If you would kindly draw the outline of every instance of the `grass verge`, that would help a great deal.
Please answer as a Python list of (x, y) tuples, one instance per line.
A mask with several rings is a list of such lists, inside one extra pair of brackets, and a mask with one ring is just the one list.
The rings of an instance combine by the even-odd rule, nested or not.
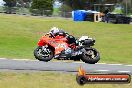
[(78, 85), (76, 82), (76, 76), (72, 74), (61, 73), (45, 72), (36, 72), (30, 73), (26, 72), (28, 73), (20, 72), (21, 73), (17, 72), (0, 72), (0, 88), (54, 88), (52, 87), (57, 88), (103, 88), (105, 85), (105, 88), (131, 88), (132, 84), (132, 83), (128, 84), (87, 84), (83, 86)]

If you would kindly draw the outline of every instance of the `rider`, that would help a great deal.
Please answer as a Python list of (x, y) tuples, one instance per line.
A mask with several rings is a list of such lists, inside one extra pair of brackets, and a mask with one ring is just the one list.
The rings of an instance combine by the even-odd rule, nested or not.
[(54, 37), (58, 36), (57, 35), (65, 37), (68, 41), (68, 44), (72, 44), (75, 43), (73, 44), (78, 45), (78, 42), (76, 38), (71, 35), (70, 35), (66, 32), (63, 30), (56, 27), (53, 27), (51, 28), (49, 33)]

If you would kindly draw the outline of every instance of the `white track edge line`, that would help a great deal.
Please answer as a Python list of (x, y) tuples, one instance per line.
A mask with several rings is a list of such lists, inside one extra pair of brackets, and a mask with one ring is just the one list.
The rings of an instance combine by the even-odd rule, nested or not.
[(86, 63), (84, 62), (71, 62), (74, 63)]
[(1, 59), (7, 59), (5, 58), (0, 58)]
[(106, 64), (109, 65), (124, 65), (122, 64)]
[(108, 64), (106, 63), (95, 63), (98, 64)]
[(109, 70), (94, 70), (97, 71), (111, 71)]
[(35, 60), (25, 59), (10, 59), (12, 60), (23, 61), (37, 61), (39, 60)]
[(132, 65), (124, 65), (127, 66), (132, 66)]
[(130, 71), (117, 71), (120, 72), (124, 72), (122, 73), (128, 72), (132, 72)]

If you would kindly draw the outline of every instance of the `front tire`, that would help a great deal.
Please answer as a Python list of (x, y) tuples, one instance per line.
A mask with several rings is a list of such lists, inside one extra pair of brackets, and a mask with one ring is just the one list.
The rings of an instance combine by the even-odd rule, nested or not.
[(35, 58), (39, 60), (40, 61), (48, 62), (49, 61), (54, 57), (54, 53), (53, 50), (48, 47), (47, 46), (46, 50), (43, 50), (42, 47), (38, 47), (34, 50), (34, 54)]
[(84, 53), (83, 54), (81, 60), (86, 63), (93, 64), (97, 63), (100, 59), (100, 55), (98, 51), (94, 48), (88, 48), (84, 49), (87, 51)]

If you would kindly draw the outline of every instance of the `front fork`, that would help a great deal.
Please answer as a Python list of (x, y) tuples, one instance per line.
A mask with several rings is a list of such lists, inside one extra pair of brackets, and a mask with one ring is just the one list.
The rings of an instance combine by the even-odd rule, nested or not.
[(42, 51), (45, 52), (50, 53), (49, 48), (48, 50), (48, 45), (44, 45), (46, 46), (42, 46)]
[(42, 46), (42, 50), (45, 51), (46, 51), (46, 50), (48, 46), (46, 45), (44, 46)]

